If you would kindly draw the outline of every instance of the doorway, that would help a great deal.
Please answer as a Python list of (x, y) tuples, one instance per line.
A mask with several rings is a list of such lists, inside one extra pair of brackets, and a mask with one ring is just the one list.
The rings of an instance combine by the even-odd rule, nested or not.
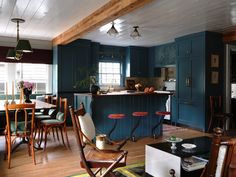
[(228, 45), (227, 43), (226, 47), (226, 51), (225, 76), (225, 89), (224, 87), (225, 93), (225, 111), (228, 113), (232, 113), (234, 114), (233, 121), (234, 119), (233, 126), (235, 129), (236, 127), (235, 123), (236, 113), (236, 73), (236, 45)]

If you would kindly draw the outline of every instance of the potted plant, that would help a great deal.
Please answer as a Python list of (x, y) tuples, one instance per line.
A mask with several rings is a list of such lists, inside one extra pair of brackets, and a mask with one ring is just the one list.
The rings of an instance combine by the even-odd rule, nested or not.
[(76, 87), (80, 89), (81, 90), (85, 90), (89, 89), (92, 94), (96, 94), (99, 89), (100, 89), (98, 85), (97, 72), (97, 68), (95, 67), (93, 67), (89, 69), (85, 68), (79, 68), (79, 75), (83, 77), (83, 79), (80, 79), (80, 80), (76, 82)]

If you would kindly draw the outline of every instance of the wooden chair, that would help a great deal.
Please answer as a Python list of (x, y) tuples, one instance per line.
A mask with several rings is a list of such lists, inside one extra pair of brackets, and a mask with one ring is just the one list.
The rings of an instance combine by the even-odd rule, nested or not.
[(46, 150), (47, 138), (47, 134), (49, 133), (50, 129), (57, 128), (61, 129), (60, 130), (63, 143), (65, 145), (64, 139), (62, 131), (65, 133), (66, 138), (68, 146), (69, 148), (69, 142), (67, 132), (66, 122), (67, 114), (68, 105), (67, 102), (67, 98), (60, 98), (59, 107), (60, 110), (58, 112), (55, 119), (48, 119), (42, 120), (40, 121), (41, 133), (40, 144), (41, 144), (43, 137), (43, 131), (44, 133), (44, 150)]
[(209, 97), (210, 105), (210, 118), (208, 128), (208, 132), (209, 132), (215, 127), (221, 127), (224, 131), (224, 132), (226, 131), (226, 127), (227, 121), (231, 119), (233, 116), (233, 115), (229, 113), (225, 113), (223, 112), (222, 101), (222, 97), (220, 96), (211, 96)]
[(102, 132), (101, 132), (96, 129), (94, 124), (92, 118), (88, 112), (87, 114), (83, 103), (81, 103), (80, 106), (79, 110), (80, 112), (80, 116), (78, 117), (80, 125), (80, 127), (82, 131), (86, 137), (83, 138), (84, 143), (88, 142), (87, 141), (87, 138), (91, 143), (96, 137), (96, 135), (105, 135), (104, 137), (108, 147), (106, 147), (107, 150), (107, 148), (115, 150), (120, 150), (126, 143), (129, 138), (123, 139), (125, 140), (117, 141), (110, 140), (108, 136), (107, 136)]
[(231, 140), (232, 139), (223, 140), (222, 138), (223, 130), (220, 128), (215, 128), (214, 130), (214, 134), (211, 147), (210, 157), (208, 163), (202, 173), (201, 177), (228, 177), (229, 173), (229, 168), (231, 161), (233, 157), (233, 152), (235, 145), (235, 141)]
[[(13, 149), (13, 145), (16, 141), (16, 138), (20, 138), (24, 141), (23, 142), (28, 144), (28, 149), (29, 155), (32, 155), (34, 165), (35, 164), (36, 164), (35, 160), (34, 145), (34, 138), (33, 134), (34, 130), (34, 119), (35, 107), (35, 103), (33, 104), (9, 104), (5, 105), (6, 119), (7, 124), (6, 127), (5, 136), (6, 142), (5, 157), (5, 159), (7, 154), (8, 164), (8, 168), (10, 168), (11, 162), (11, 155), (12, 151), (17, 147), (16, 145)], [(29, 117), (27, 112), (28, 110), (32, 110), (32, 114), (31, 119)], [(12, 113), (13, 111), (14, 115), (10, 113)], [(31, 148), (31, 153), (30, 151)]]
[[(113, 171), (115, 168), (125, 166), (126, 164), (127, 151), (119, 150), (101, 150), (97, 148), (89, 138), (85, 135), (81, 129), (80, 123), (78, 117), (79, 116), (83, 116), (85, 115), (85, 111), (83, 107), (76, 111), (71, 107), (70, 108), (70, 112), (72, 120), (73, 125), (73, 129), (75, 134), (79, 150), (80, 158), (81, 159), (80, 163), (81, 167), (86, 169), (87, 173), (92, 177), (95, 177), (99, 172), (101, 173), (103, 168), (107, 169), (101, 174), (101, 177), (109, 176), (114, 177), (115, 177)], [(86, 139), (87, 143), (91, 145), (93, 149), (89, 149), (85, 155), (85, 151), (84, 153), (85, 146), (84, 139)], [(92, 168), (96, 168), (98, 170), (93, 171), (92, 172)]]

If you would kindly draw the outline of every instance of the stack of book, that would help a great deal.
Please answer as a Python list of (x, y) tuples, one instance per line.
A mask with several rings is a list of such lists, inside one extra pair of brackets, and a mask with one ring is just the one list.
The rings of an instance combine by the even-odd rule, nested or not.
[(182, 160), (182, 168), (187, 171), (192, 171), (204, 168), (208, 161), (209, 160), (206, 160), (202, 158), (194, 156), (190, 156), (192, 157), (184, 158)]

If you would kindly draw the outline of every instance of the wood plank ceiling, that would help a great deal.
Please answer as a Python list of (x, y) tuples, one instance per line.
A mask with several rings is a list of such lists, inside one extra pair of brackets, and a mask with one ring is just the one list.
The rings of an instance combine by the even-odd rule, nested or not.
[[(115, 20), (115, 27), (119, 30), (119, 35), (114, 38), (109, 37), (106, 33), (111, 24), (112, 18), (108, 17), (88, 31), (82, 33), (81, 38), (89, 39), (104, 44), (124, 46), (132, 45), (151, 46), (173, 41), (177, 37), (196, 32), (205, 31), (205, 30), (226, 33), (236, 31), (236, 0), (152, 0), (154, 1), (134, 11), (122, 16)], [(16, 25), (9, 20), (14, 17), (19, 17), (23, 18), (27, 21), (20, 25), (20, 38), (26, 38), (46, 40), (51, 40), (69, 29), (74, 25), (78, 23), (95, 11), (110, 1), (108, 0), (101, 0), (97, 1), (91, 0), (32, 0), (0, 0), (0, 36), (16, 37)], [(141, 38), (134, 40), (129, 36), (135, 25), (138, 25)], [(102, 26), (106, 21), (109, 25)]]

